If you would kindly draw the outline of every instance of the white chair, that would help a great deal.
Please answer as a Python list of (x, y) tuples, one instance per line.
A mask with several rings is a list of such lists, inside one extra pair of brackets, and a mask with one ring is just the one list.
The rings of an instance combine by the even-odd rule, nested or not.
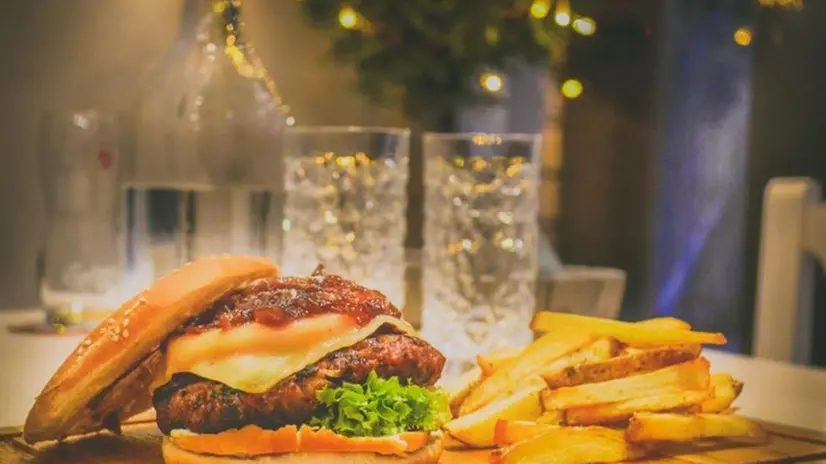
[(770, 181), (764, 193), (759, 256), (753, 352), (755, 356), (800, 364), (809, 364), (811, 360), (812, 332), (812, 314), (815, 262), (819, 260), (822, 266), (826, 266), (826, 203), (821, 203), (821, 186), (815, 180), (808, 178), (777, 178)]

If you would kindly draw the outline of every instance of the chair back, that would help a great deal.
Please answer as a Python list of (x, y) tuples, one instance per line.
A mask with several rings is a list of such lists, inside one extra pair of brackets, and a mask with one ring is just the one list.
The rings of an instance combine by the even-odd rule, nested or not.
[(812, 308), (814, 292), (815, 261), (826, 264), (826, 204), (821, 202), (821, 186), (815, 180), (808, 178), (775, 178), (768, 183), (764, 195), (759, 255), (753, 352), (756, 356), (786, 362), (809, 364), (811, 360), (812, 338)]

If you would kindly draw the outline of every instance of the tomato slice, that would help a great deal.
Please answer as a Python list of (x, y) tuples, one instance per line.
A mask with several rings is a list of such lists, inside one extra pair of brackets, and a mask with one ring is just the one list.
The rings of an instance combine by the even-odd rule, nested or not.
[(254, 425), (250, 425), (236, 430), (230, 430), (215, 434), (182, 435), (170, 437), (173, 444), (185, 450), (196, 453), (224, 456), (248, 456), (297, 452), (300, 444), (298, 429), (294, 426), (286, 426), (274, 431), (266, 430)]
[(328, 429), (315, 430), (308, 427), (302, 427), (299, 432), (301, 439), (300, 449), (304, 451), (329, 452), (371, 452), (379, 454), (398, 455), (416, 451), (426, 446), (429, 440), (429, 432), (407, 432), (389, 437), (348, 437), (335, 433)]

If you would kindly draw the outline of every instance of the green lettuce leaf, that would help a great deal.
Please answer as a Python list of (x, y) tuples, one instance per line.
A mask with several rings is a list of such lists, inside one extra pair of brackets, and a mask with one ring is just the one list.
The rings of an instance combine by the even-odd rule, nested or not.
[(436, 431), (451, 417), (446, 393), (439, 389), (432, 390), (413, 384), (403, 385), (397, 376), (387, 379), (380, 378), (375, 372), (371, 372), (364, 384), (343, 383), (340, 387), (329, 387), (317, 392), (317, 398), (320, 404), (309, 425), (326, 428), (342, 435), (353, 437), (377, 437), (394, 435), (409, 431)]

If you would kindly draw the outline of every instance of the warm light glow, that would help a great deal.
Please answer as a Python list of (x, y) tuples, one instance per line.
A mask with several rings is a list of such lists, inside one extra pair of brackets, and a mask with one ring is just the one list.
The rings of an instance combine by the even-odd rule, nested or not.
[[(474, 145), (501, 145), (503, 141), (501, 136), (496, 135), (492, 134), (476, 134), (472, 136), (471, 140)], [(478, 161), (485, 161), (481, 158), (474, 158), (472, 162), (472, 166), (479, 167)], [(459, 167), (464, 166), (465, 160), (460, 158), (456, 160)]]
[(346, 168), (355, 166), (355, 158), (352, 156), (346, 155), (344, 156), (340, 156), (336, 158), (336, 163), (339, 167)]
[(358, 13), (351, 7), (348, 6), (341, 9), (338, 16), (339, 22), (342, 27), (346, 29), (351, 29), (355, 28), (358, 24), (359, 20)]
[(745, 27), (741, 27), (735, 31), (734, 36), (734, 41), (739, 45), (744, 47), (750, 45), (752, 41), (752, 34), (750, 30)]
[(572, 28), (578, 33), (585, 36), (590, 36), (596, 33), (596, 24), (594, 20), (586, 17), (577, 18), (577, 19), (573, 21)]
[(565, 27), (569, 25), (571, 21), (571, 18), (569, 13), (559, 12), (557, 12), (554, 18), (556, 23), (560, 26)]
[(491, 93), (498, 93), (502, 91), (504, 84), (502, 76), (494, 73), (484, 73), (480, 78), (480, 83), (483, 88), (487, 91)]
[(549, 14), (550, 10), (550, 4), (549, 0), (536, 0), (531, 4), (530, 11), (530, 15), (534, 18), (539, 19), (543, 19)]
[(554, 17), (555, 21), (559, 26), (566, 27), (571, 24), (572, 17), (571, 15), (570, 0), (558, 0)]
[(579, 80), (575, 79), (569, 79), (562, 83), (561, 92), (563, 96), (570, 99), (574, 99), (578, 97), (582, 94), (583, 90), (583, 85)]
[(767, 7), (772, 7), (777, 6), (785, 8), (790, 8), (799, 10), (803, 8), (803, 0), (759, 0), (758, 2), (760, 6)]

